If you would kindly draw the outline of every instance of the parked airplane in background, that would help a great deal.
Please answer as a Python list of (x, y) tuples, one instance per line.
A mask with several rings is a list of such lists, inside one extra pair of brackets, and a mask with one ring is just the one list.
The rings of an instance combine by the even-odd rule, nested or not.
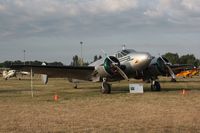
[[(17, 77), (17, 75), (23, 75), (21, 76), (26, 75), (30, 75), (30, 73), (28, 72), (23, 71), (19, 71), (19, 72), (15, 70), (4, 70), (2, 76), (3, 74), (3, 78), (6, 80), (13, 77)], [(19, 79), (21, 79), (20, 77)]]
[(16, 70), (7, 70), (9, 71), (5, 70), (3, 72), (3, 77), (6, 81), (8, 78), (15, 77), (16, 77)]
[(53, 66), (43, 65), (39, 66), (31, 65), (14, 65), (10, 67), (16, 70), (31, 71), (38, 74), (45, 74), (45, 81), (48, 81), (48, 78), (56, 78), (60, 77), (60, 78), (64, 77), (64, 78), (84, 80), (96, 82), (102, 82), (101, 92), (107, 94), (111, 92), (111, 86), (108, 82), (123, 80), (123, 79), (128, 80), (131, 78), (147, 80), (151, 81), (151, 91), (160, 91), (161, 87), (158, 81), (158, 76), (163, 75), (163, 76), (170, 75), (174, 79), (176, 78), (175, 74), (172, 69), (178, 69), (184, 67), (180, 65), (173, 66), (166, 58), (160, 57), (157, 58), (152, 56), (147, 52), (138, 52), (132, 49), (124, 49), (111, 56), (107, 56), (103, 59), (101, 59), (93, 63), (88, 66)]
[(198, 75), (200, 70), (197, 68), (192, 68), (194, 69), (184, 70), (179, 73), (175, 75), (178, 77), (182, 77), (186, 78), (187, 77), (191, 77), (192, 79), (192, 76)]

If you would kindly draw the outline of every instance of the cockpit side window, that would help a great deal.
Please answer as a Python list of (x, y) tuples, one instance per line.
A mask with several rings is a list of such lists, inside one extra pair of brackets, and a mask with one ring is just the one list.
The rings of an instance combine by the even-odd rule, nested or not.
[(120, 53), (124, 56), (125, 56), (127, 55), (128, 54), (123, 51)]
[(124, 56), (120, 53), (118, 53), (118, 58), (120, 58)]
[(127, 50), (123, 50), (123, 51), (120, 52), (125, 56), (131, 52)]
[(126, 50), (121, 51), (126, 54), (126, 55), (130, 53), (130, 51)]
[(136, 51), (131, 49), (130, 51), (130, 49), (126, 49), (121, 51), (120, 51), (115, 54), (116, 59), (117, 58), (120, 58), (125, 56), (131, 53), (131, 52), (135, 52)]

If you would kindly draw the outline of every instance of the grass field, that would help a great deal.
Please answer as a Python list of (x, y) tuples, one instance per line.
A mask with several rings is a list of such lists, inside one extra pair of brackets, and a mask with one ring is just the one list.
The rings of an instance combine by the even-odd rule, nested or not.
[[(6, 81), (0, 78), (0, 132), (22, 132), (29, 133), (42, 132), (40, 133), (53, 132), (61, 133), (68, 132), (95, 132), (105, 133), (138, 132), (153, 133), (162, 132), (166, 133), (170, 132), (200, 133), (200, 77), (194, 77), (196, 78), (180, 79), (175, 83), (167, 82), (171, 79), (165, 78), (161, 78), (161, 85), (163, 89), (161, 92), (152, 92), (149, 90), (150, 84), (144, 84), (145, 94), (130, 94), (128, 90), (128, 81), (116, 82), (112, 84), (113, 89), (112, 94), (106, 95), (102, 95), (99, 91), (100, 87), (100, 83), (89, 83), (85, 82), (80, 84), (78, 89), (73, 89), (72, 84), (63, 79), (50, 79), (48, 85), (42, 85), (40, 79), (36, 78), (33, 80), (34, 86), (34, 98), (31, 97), (30, 86), (30, 80), (28, 79), (21, 80), (13, 79)], [(56, 93), (59, 96), (59, 100), (55, 102), (53, 98)], [(185, 95), (180, 94), (182, 89), (186, 89), (187, 90)], [(133, 80), (129, 83), (144, 83), (142, 82)]]

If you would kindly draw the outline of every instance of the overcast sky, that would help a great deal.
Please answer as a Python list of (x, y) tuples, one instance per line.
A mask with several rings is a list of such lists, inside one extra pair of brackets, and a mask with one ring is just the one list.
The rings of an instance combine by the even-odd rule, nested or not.
[(138, 51), (147, 51), (153, 55), (157, 56), (166, 52), (171, 52), (178, 53), (181, 55), (191, 53), (200, 59), (200, 0), (0, 0), (0, 62), (7, 60), (23, 60), (23, 50), (26, 50), (26, 60), (57, 61), (61, 61), (65, 64), (69, 64), (71, 62), (73, 55), (80, 54), (81, 48), (80, 41), (83, 41), (83, 55), (85, 60), (92, 61), (94, 54), (102, 55), (101, 48), (109, 54), (121, 49), (123, 44), (126, 44), (126, 48), (132, 48)]

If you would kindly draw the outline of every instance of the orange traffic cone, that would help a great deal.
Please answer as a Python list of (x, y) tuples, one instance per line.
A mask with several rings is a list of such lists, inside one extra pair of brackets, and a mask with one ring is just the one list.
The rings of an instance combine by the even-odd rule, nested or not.
[(54, 100), (56, 101), (60, 98), (59, 97), (56, 93), (54, 96)]
[(186, 94), (186, 90), (184, 88), (182, 91), (182, 95), (185, 95)]

